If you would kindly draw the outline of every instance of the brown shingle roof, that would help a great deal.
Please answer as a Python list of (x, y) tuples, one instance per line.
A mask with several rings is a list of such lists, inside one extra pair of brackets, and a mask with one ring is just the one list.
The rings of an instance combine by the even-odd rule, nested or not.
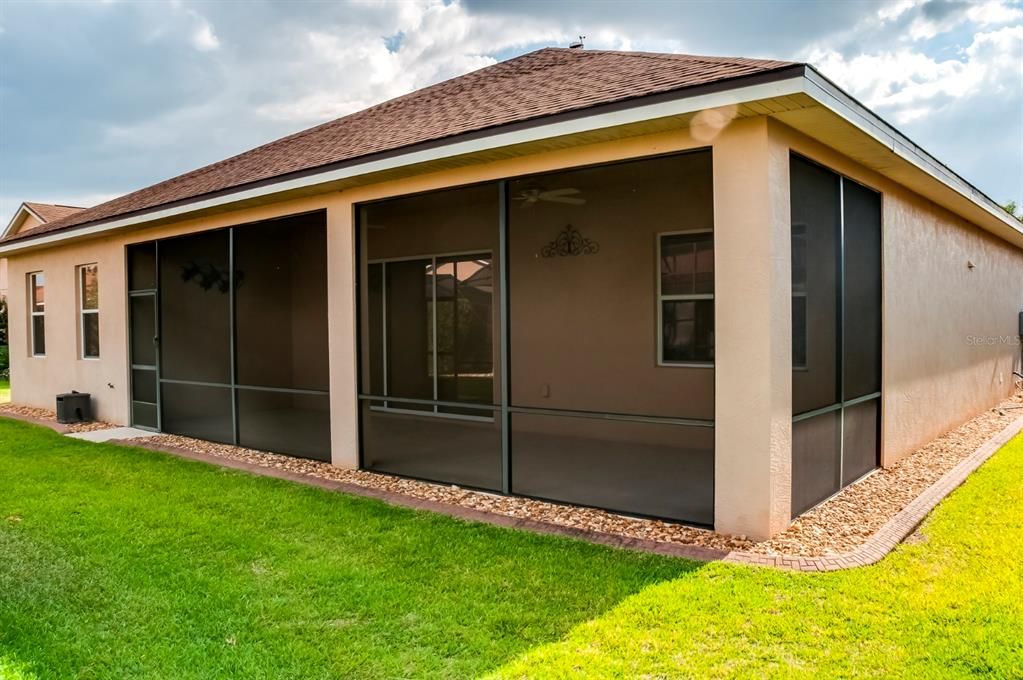
[(84, 210), (86, 208), (66, 205), (29, 202), (25, 201), (24, 205), (41, 218), (45, 224), (56, 221)]
[(283, 138), (19, 234), (6, 240), (18, 239), (95, 222), (276, 177), (456, 135), (620, 101), (795, 66), (792, 62), (753, 59), (555, 48), (546, 48), (460, 76)]

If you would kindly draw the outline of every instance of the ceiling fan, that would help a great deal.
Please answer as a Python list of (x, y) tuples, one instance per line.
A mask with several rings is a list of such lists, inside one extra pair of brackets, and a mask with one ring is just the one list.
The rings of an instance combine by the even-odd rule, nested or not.
[(541, 201), (574, 205), (581, 205), (586, 203), (585, 198), (575, 197), (582, 192), (575, 188), (567, 188), (547, 190), (536, 187), (521, 190), (512, 200), (521, 202), (523, 208), (529, 208)]

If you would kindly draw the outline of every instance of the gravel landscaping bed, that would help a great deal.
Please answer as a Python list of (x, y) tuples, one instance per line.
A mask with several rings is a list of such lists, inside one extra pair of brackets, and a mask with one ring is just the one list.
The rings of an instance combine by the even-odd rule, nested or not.
[(243, 461), (249, 463), (498, 514), (628, 537), (728, 551), (740, 551), (758, 554), (814, 557), (848, 552), (860, 546), (883, 525), (934, 482), (1023, 413), (1023, 392), (912, 453), (890, 469), (881, 469), (850, 486), (796, 520), (788, 530), (770, 540), (758, 543), (739, 536), (724, 536), (710, 531), (664, 521), (630, 517), (600, 510), (494, 494), (363, 471), (338, 469), (329, 464), (173, 435), (161, 435), (130, 441), (139, 446), (169, 446), (212, 456)]
[[(0, 415), (7, 414), (31, 418), (38, 420), (56, 422), (56, 412), (49, 409), (25, 406), (8, 403), (2, 403), (0, 407)], [(64, 425), (67, 433), (73, 433), (95, 431), (113, 428), (117, 426), (99, 421), (69, 424)]]

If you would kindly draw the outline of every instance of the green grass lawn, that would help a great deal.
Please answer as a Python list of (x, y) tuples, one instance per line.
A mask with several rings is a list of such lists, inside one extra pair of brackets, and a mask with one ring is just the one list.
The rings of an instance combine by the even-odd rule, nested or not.
[(4, 380), (0, 380), (0, 403), (5, 403), (10, 401), (10, 386), (9, 381)]
[(1023, 463), (1023, 438), (1005, 448), (938, 509), (922, 531), (927, 539), (906, 545), (874, 567), (826, 575), (792, 574), (758, 568), (687, 562), (474, 524), (132, 449), (74, 441), (37, 427), (0, 419), (0, 678), (308, 678), (623, 677), (1023, 677)]

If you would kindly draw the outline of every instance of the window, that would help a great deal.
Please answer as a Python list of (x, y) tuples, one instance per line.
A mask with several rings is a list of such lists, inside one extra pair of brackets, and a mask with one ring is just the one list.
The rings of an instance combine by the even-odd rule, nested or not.
[(695, 364), (712, 365), (714, 358), (714, 262), (713, 233), (707, 230), (659, 234), (658, 248), (659, 252), (658, 307), (660, 332), (659, 339), (659, 364)]
[(29, 298), (30, 321), (30, 351), (32, 356), (45, 356), (45, 278), (42, 272), (29, 273)]
[[(432, 256), (421, 259), (369, 262), (369, 277), (383, 287), (382, 295), (373, 302), (379, 305), (387, 330), (373, 338), (380, 345), (385, 395), (410, 399), (489, 404), (493, 401), (494, 379), (493, 344), (493, 290), (491, 253), (451, 256)], [(492, 420), (492, 412), (448, 406), (385, 402), (386, 407)]]
[(98, 264), (89, 264), (78, 266), (79, 306), (80, 323), (79, 327), (80, 341), (80, 354), (83, 359), (99, 359), (99, 301)]

